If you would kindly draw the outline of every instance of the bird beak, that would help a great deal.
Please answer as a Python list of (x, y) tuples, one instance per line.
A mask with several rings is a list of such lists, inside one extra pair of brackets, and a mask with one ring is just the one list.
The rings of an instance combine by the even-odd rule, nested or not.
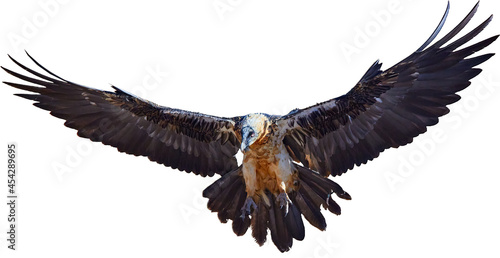
[(247, 151), (248, 151), (250, 144), (249, 145), (250, 138), (249, 140), (251, 133), (254, 131), (249, 127), (245, 127), (243, 128), (242, 129), (242, 140), (240, 148), (243, 153), (244, 153)]
[(245, 153), (247, 150), (248, 152), (249, 146), (244, 142), (243, 141), (240, 148), (243, 153)]

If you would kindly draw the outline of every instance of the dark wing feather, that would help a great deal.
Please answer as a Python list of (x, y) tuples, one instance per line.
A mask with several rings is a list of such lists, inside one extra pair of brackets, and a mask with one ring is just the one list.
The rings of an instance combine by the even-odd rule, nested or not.
[(52, 76), (48, 76), (31, 69), (11, 58), (13, 62), (34, 76), (33, 78), (23, 75), (2, 67), (7, 73), (26, 81), (43, 87), (7, 82), (10, 86), (31, 92), (36, 94), (14, 94), (35, 101), (34, 106), (50, 111), (53, 116), (66, 120), (65, 125), (78, 131), (78, 136), (116, 147), (119, 151), (138, 156), (146, 156), (151, 160), (183, 171), (190, 172), (204, 176), (211, 176), (215, 173), (223, 174), (237, 168), (237, 162), (234, 156), (239, 148), (240, 142), (234, 131), (234, 126), (239, 118), (224, 118), (160, 106), (154, 103), (136, 97), (113, 86), (115, 92), (103, 91), (87, 87), (65, 80), (44, 68), (30, 56), (37, 65)]
[[(439, 25), (429, 39), (415, 52), (396, 65), (384, 71), (380, 70), (381, 65), (378, 61), (373, 64), (353, 89), (343, 96), (300, 110), (295, 110), (280, 118), (278, 122), (285, 132), (284, 141), (290, 154), (295, 160), (325, 176), (338, 175), (377, 157), (383, 150), (392, 147), (396, 148), (411, 142), (414, 137), (426, 131), (426, 127), (436, 124), (440, 116), (447, 114), (449, 110), (446, 106), (461, 99), (456, 93), (470, 85), (470, 80), (482, 71), (474, 67), (489, 59), (494, 54), (486, 54), (471, 58), (466, 58), (497, 40), (498, 35), (459, 50), (455, 50), (468, 42), (484, 29), (491, 20), (491, 16), (485, 21), (470, 32), (451, 43), (448, 42), (461, 31), (477, 11), (477, 3), (470, 13), (451, 31), (440, 40), (428, 47), (442, 27), (448, 13), (448, 8)], [(301, 208), (308, 208), (303, 203)]]

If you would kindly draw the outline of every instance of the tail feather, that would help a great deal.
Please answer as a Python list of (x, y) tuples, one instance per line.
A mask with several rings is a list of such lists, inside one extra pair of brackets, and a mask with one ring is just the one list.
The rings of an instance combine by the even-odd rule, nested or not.
[(253, 210), (251, 223), (252, 229), (252, 235), (258, 244), (261, 246), (266, 242), (267, 238), (267, 232), (269, 217), (269, 210), (266, 206), (265, 202), (261, 201), (262, 202), (259, 202), (257, 210)]
[(203, 196), (207, 198), (209, 198), (209, 202), (213, 200), (212, 199), (216, 198), (220, 195), (223, 190), (227, 190), (228, 187), (240, 178), (243, 184), (242, 180), (241, 167), (238, 167), (238, 168), (230, 172), (225, 174), (219, 179), (209, 186), (203, 191)]
[(279, 202), (278, 204), (274, 195), (268, 192), (267, 194), (269, 199), (271, 200), (271, 206), (269, 210), (269, 226), (271, 233), (271, 238), (273, 242), (280, 251), (283, 252), (287, 251), (291, 248), (292, 244), (292, 237), (285, 222), (285, 207), (280, 207)]
[(241, 213), (240, 210), (243, 205), (244, 201), (245, 200), (247, 195), (245, 191), (245, 188), (243, 183), (241, 183), (237, 186), (239, 187), (237, 192), (235, 193), (233, 197), (229, 196), (229, 199), (224, 201), (228, 204), (224, 210), (226, 214), (229, 214), (224, 218), (228, 219), (232, 219), (238, 217), (240, 217)]
[(301, 214), (297, 207), (296, 207), (294, 203), (289, 203), (288, 213), (285, 217), (285, 221), (287, 225), (287, 227), (292, 237), (300, 241), (304, 239), (305, 235), (305, 230)]
[(322, 231), (326, 229), (326, 223), (325, 219), (321, 213), (319, 207), (320, 206), (316, 206), (308, 199), (303, 197), (303, 196), (299, 191), (296, 196), (292, 198), (292, 202), (295, 202), (300, 211), (304, 216), (309, 223)]
[(309, 184), (304, 181), (299, 181), (300, 186), (299, 191), (305, 197), (309, 200), (312, 201), (313, 205), (318, 207), (326, 203), (326, 199), (328, 198), (328, 193), (317, 193), (321, 191), (318, 189), (313, 189)]
[(225, 202), (226, 204), (225, 208), (222, 211), (223, 216), (219, 214), (219, 219), (222, 218), (226, 220), (230, 219), (237, 218), (241, 215), (240, 211), (241, 207), (247, 196), (247, 194), (245, 190), (244, 184), (242, 184), (237, 187), (239, 187), (237, 192), (235, 193), (233, 197), (229, 196), (228, 195), (228, 199), (224, 200), (224, 204)]
[(337, 215), (340, 215), (341, 213), (341, 209), (339, 205), (330, 197), (329, 198), (327, 201), (328, 206), (327, 209), (331, 212)]
[(294, 168), (298, 173), (298, 190), (287, 193), (290, 201), (287, 206), (282, 207), (277, 197), (279, 193), (272, 193), (266, 190), (265, 195), (255, 199), (258, 208), (252, 210), (251, 215), (242, 217), (241, 209), (247, 197), (246, 189), (241, 167), (227, 173), (204, 190), (203, 196), (209, 199), (207, 206), (213, 212), (217, 212), (219, 219), (223, 224), (232, 219), (232, 227), (235, 234), (239, 236), (244, 235), (250, 226), (252, 230), (252, 236), (259, 245), (263, 245), (267, 240), (268, 228), (271, 235), (271, 240), (281, 252), (286, 252), (292, 247), (293, 239), (303, 240), (305, 236), (305, 230), (302, 216), (312, 225), (321, 230), (326, 230), (326, 221), (321, 211), (321, 207), (337, 215), (341, 214), (341, 208), (332, 198), (332, 193), (343, 199), (351, 199), (348, 193), (343, 190), (339, 185), (313, 171), (296, 164)]
[(297, 164), (295, 164), (295, 168), (299, 171), (299, 177), (301, 181), (306, 182), (313, 183), (319, 189), (329, 192), (333, 191), (338, 197), (343, 199), (350, 200), (351, 198), (349, 194), (342, 189), (342, 187), (333, 181), (327, 179), (322, 176), (318, 173)]
[(237, 236), (241, 236), (245, 234), (249, 227), (250, 227), (251, 221), (249, 217), (244, 217), (243, 219), (239, 219), (241, 216), (241, 208), (247, 196), (247, 195), (245, 191), (244, 183), (243, 186), (238, 189), (239, 190), (235, 196), (236, 197), (232, 200), (235, 200), (232, 204), (227, 210), (227, 214), (231, 214), (233, 216), (230, 216), (233, 221), (232, 225), (233, 231)]
[[(246, 197), (246, 193), (240, 167), (228, 173), (227, 173), (203, 191), (203, 196), (209, 199), (207, 206), (210, 210), (218, 212), (219, 219), (222, 223), (226, 223), (230, 219), (234, 221), (235, 218), (239, 216), (240, 209)], [(233, 225), (233, 229), (237, 235), (240, 234), (244, 234), (249, 226), (249, 222), (240, 224)], [(248, 226), (244, 228), (245, 224)]]
[[(232, 224), (233, 232), (238, 236), (243, 236), (247, 231), (251, 224), (251, 219), (248, 217), (246, 217), (242, 219), (235, 219)], [(265, 241), (265, 234), (264, 236), (264, 243)], [(252, 228), (252, 232), (253, 234), (253, 230)]]
[(220, 210), (225, 210), (225, 208), (232, 203), (226, 202), (226, 200), (235, 196), (236, 191), (240, 188), (242, 184), (239, 180), (235, 180), (233, 183), (226, 188), (222, 190), (220, 194), (215, 198), (210, 200), (208, 204), (209, 209)]

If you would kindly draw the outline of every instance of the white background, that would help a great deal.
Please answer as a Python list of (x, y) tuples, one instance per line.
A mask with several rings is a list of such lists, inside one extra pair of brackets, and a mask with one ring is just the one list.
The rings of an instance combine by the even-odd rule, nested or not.
[[(22, 50), (27, 50), (40, 62), (60, 76), (85, 85), (110, 90), (109, 82), (162, 105), (222, 116), (233, 116), (256, 112), (283, 114), (296, 107), (304, 107), (346, 93), (376, 59), (381, 59), (386, 69), (410, 54), (424, 42), (438, 23), (446, 6), (446, 1), (396, 1), (396, 11), (388, 7), (389, 1), (212, 1), (144, 1), (132, 3), (121, 1), (68, 1), (46, 9), (43, 4), (49, 0), (33, 1), (2, 1), (0, 8), (0, 65), (20, 71), (7, 57), (7, 52), (20, 61), (33, 66)], [(63, 121), (50, 116), (46, 111), (33, 107), (30, 102), (12, 95), (21, 91), (2, 85), (0, 89), (1, 130), (0, 181), (0, 257), (166, 257), (185, 256), (252, 257), (281, 255), (269, 239), (263, 248), (254, 243), (249, 230), (244, 237), (236, 237), (229, 224), (220, 224), (216, 215), (207, 210), (201, 191), (218, 177), (204, 178), (176, 171), (149, 161), (145, 158), (125, 155), (110, 147), (76, 137), (76, 132), (63, 126)], [(343, 215), (325, 214), (328, 226), (324, 233), (307, 224), (305, 241), (295, 241), (292, 250), (282, 256), (297, 257), (499, 257), (500, 228), (499, 189), (500, 173), (498, 166), (500, 92), (499, 57), (495, 56), (480, 67), (485, 71), (461, 94), (464, 99), (450, 107), (451, 113), (411, 145), (386, 151), (376, 160), (335, 179), (353, 197), (352, 201), (339, 200)], [(7, 250), (5, 238), (7, 229), (6, 144), (11, 141), (18, 142), (19, 157), (18, 251)], [(444, 32), (448, 31), (464, 17), (476, 3), (472, 1), (451, 1), (451, 10)], [(483, 21), (491, 14), (500, 14), (498, 1), (484, 0), (467, 30)], [(494, 20), (474, 42), (500, 33), (500, 21)], [(149, 73), (151, 69), (160, 69), (165, 75), (154, 81)], [(348, 45), (357, 49), (348, 59), (341, 48)], [(500, 52), (500, 43), (496, 42), (483, 53)], [(214, 8), (214, 3), (231, 7), (222, 14)], [(364, 44), (354, 41), (360, 33), (367, 34)], [(387, 180), (388, 175), (399, 176), (400, 181), (390, 184)], [(373, 14), (391, 13), (379, 22)], [(16, 81), (2, 71), (0, 80)]]

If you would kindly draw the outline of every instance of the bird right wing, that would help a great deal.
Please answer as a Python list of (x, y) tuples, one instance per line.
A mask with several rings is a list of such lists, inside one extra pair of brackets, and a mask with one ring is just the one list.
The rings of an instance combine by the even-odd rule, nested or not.
[[(215, 173), (224, 174), (238, 167), (235, 155), (239, 151), (240, 141), (234, 130), (235, 125), (239, 118), (224, 118), (160, 106), (127, 93), (113, 86), (115, 92), (103, 91), (83, 86), (61, 78), (43, 67), (28, 54), (31, 59), (41, 68), (52, 76), (47, 76), (31, 69), (18, 62), (11, 57), (12, 61), (37, 78), (32, 78), (2, 67), (8, 73), (25, 81), (39, 85), (44, 87), (40, 87), (10, 82), (3, 82), (13, 87), (31, 92), (36, 94), (14, 94), (27, 99), (36, 101), (35, 106), (49, 111), (54, 116), (66, 120), (65, 126), (78, 130), (78, 136), (116, 147), (119, 151), (138, 156), (146, 156), (151, 160), (182, 171), (191, 172), (204, 176), (211, 176)], [(40, 125), (35, 125), (35, 130)]]

